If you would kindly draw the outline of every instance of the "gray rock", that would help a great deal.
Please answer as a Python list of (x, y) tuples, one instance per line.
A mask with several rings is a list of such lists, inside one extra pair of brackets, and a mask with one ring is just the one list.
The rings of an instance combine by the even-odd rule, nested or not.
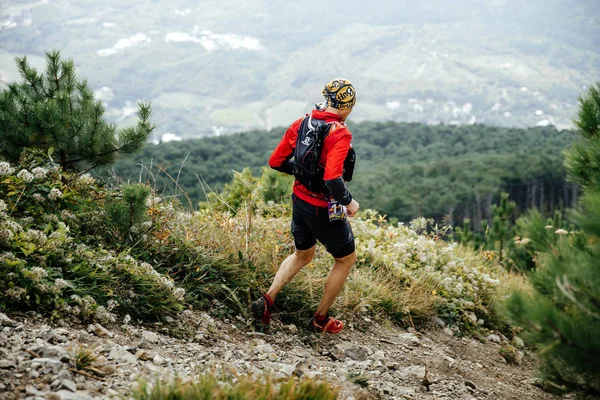
[(159, 338), (158, 334), (155, 333), (150, 331), (143, 331), (141, 336), (143, 341), (145, 341), (154, 344), (158, 344), (159, 342)]
[(152, 361), (155, 365), (159, 366), (167, 364), (167, 360), (163, 357), (158, 354), (157, 354), (153, 357)]
[(405, 333), (407, 334), (402, 334), (398, 336), (398, 338), (399, 342), (405, 345), (418, 347), (420, 345), (420, 341), (418, 337), (413, 333)]
[(501, 343), (501, 337), (495, 334), (489, 334), (486, 339), (491, 342), (499, 344)]
[(5, 327), (15, 327), (16, 325), (15, 321), (12, 320), (2, 313), (0, 313), (0, 326)]
[(372, 360), (377, 361), (381, 361), (385, 360), (385, 355), (384, 351), (380, 350), (376, 350), (372, 356), (371, 357)]
[(151, 353), (146, 350), (142, 349), (141, 349), (134, 355), (138, 358), (143, 361), (146, 361), (150, 360), (154, 357)]
[(62, 362), (69, 363), (71, 358), (68, 353), (63, 347), (59, 346), (54, 346), (50, 345), (48, 346), (44, 346), (36, 349), (35, 352), (43, 358), (49, 358), (56, 359)]
[(296, 325), (294, 324), (288, 324), (290, 325), (286, 325), (285, 328), (290, 334), (294, 335), (298, 334), (298, 329)]
[(96, 324), (92, 324), (88, 326), (88, 332), (93, 333), (97, 336), (100, 337), (107, 337), (111, 338), (115, 335), (107, 329), (105, 328), (101, 325), (97, 323)]
[(363, 346), (354, 346), (347, 348), (345, 351), (346, 355), (351, 359), (357, 361), (364, 361), (368, 358), (369, 354), (369, 349)]
[(296, 371), (296, 367), (295, 365), (285, 364), (281, 364), (283, 363), (279, 364), (278, 365), (277, 371), (282, 373), (288, 378)]
[(520, 337), (516, 336), (514, 336), (512, 340), (512, 344), (513, 343), (515, 347), (519, 348), (523, 348), (525, 346), (524, 342)]
[(76, 392), (77, 390), (77, 388), (76, 383), (70, 380), (62, 380), (61, 383), (61, 389), (65, 389), (70, 391), (72, 392)]
[(400, 377), (400, 379), (406, 380), (415, 378), (422, 379), (425, 377), (426, 371), (426, 366), (414, 365), (412, 366), (406, 367), (396, 371), (396, 375)]
[(264, 344), (259, 344), (254, 347), (254, 353), (257, 354), (262, 354), (275, 352), (274, 351), (273, 347), (270, 344), (266, 343), (262, 343)]
[(60, 391), (53, 393), (49, 396), (48, 397), (49, 400), (92, 400), (94, 399), (90, 396), (86, 394), (68, 391), (69, 390), (60, 390)]
[(454, 334), (453, 330), (447, 327), (446, 326), (443, 330), (444, 332), (450, 336), (454, 336)]
[(446, 323), (440, 318), (436, 316), (432, 316), (434, 317), (431, 317), (431, 322), (437, 326), (441, 327), (442, 328), (446, 327)]
[(15, 368), (15, 366), (14, 362), (9, 360), (3, 359), (4, 360), (0, 360), (0, 369), (10, 369)]
[(50, 374), (57, 375), (61, 371), (66, 368), (66, 364), (65, 364), (59, 360), (50, 358), (37, 358), (30, 361), (29, 360), (29, 364), (33, 370), (40, 371), (43, 375)]
[(345, 347), (339, 344), (335, 346), (330, 350), (329, 349), (328, 355), (335, 361), (342, 361), (346, 360), (347, 356), (346, 352), (345, 351)]
[(30, 395), (35, 396), (44, 396), (44, 393), (35, 388), (33, 385), (27, 385), (25, 388), (25, 392)]
[(119, 364), (136, 364), (138, 360), (136, 356), (125, 349), (121, 346), (117, 345), (111, 349), (108, 355), (108, 359), (112, 359)]
[(57, 378), (61, 380), (69, 380), (74, 381), (72, 373), (67, 369), (64, 369), (58, 373)]

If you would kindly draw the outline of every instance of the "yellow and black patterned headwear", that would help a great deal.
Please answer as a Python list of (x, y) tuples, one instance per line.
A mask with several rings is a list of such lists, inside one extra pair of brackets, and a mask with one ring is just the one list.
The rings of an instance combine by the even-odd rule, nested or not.
[(322, 92), (327, 104), (332, 107), (338, 109), (352, 109), (356, 102), (356, 91), (353, 85), (349, 80), (343, 79), (335, 79), (325, 85), (325, 86)]

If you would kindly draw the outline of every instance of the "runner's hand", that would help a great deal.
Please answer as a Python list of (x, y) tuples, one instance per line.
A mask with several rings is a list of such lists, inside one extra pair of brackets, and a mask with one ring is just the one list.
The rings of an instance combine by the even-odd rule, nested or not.
[(346, 207), (348, 216), (351, 217), (353, 217), (359, 210), (359, 203), (357, 202), (353, 199)]

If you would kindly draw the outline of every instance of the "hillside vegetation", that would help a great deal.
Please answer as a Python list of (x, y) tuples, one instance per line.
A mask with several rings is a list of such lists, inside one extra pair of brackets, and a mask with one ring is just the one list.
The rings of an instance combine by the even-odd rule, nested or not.
[[(242, 207), (236, 216), (214, 210), (188, 212), (174, 202), (157, 197), (144, 185), (129, 185), (115, 191), (104, 189), (88, 176), (78, 177), (52, 167), (41, 157), (32, 155), (16, 167), (1, 162), (2, 183), (0, 187), (2, 228), (0, 281), (1, 307), (11, 309), (32, 309), (57, 318), (76, 318), (86, 320), (114, 321), (127, 315), (138, 320), (157, 320), (177, 313), (189, 306), (208, 307), (217, 315), (246, 315), (250, 300), (265, 291), (280, 261), (294, 249), (289, 229), (289, 206), (273, 206), (255, 198), (255, 211)], [(510, 276), (478, 254), (455, 244), (449, 244), (415, 233), (423, 228), (423, 221), (411, 227), (389, 225), (374, 211), (365, 211), (354, 223), (359, 261), (335, 306), (336, 311), (350, 318), (363, 312), (403, 322), (439, 314), (457, 328), (497, 324), (493, 309), (494, 300), (510, 280)], [(317, 302), (330, 266), (330, 257), (320, 248), (316, 259), (278, 298), (279, 305), (294, 318), (305, 318)]]
[[(552, 127), (517, 129), (483, 126), (435, 126), (394, 122), (350, 124), (353, 135), (353, 145), (357, 152), (357, 163), (350, 189), (363, 207), (372, 208), (392, 218), (407, 222), (418, 216), (434, 217), (438, 221), (461, 224), (463, 218), (471, 218), (477, 230), (482, 219), (491, 222), (491, 205), (497, 202), (501, 192), (508, 192), (512, 200), (517, 201), (518, 213), (535, 206), (547, 215), (575, 204), (577, 193), (576, 187), (566, 182), (561, 156), (562, 151), (573, 142), (575, 135), (570, 131), (559, 131)], [(254, 176), (258, 175), (285, 131), (278, 129), (270, 132), (255, 131), (233, 136), (227, 136), (146, 146), (140, 154), (115, 164), (114, 170), (121, 179), (154, 183), (167, 195), (181, 195), (181, 190), (174, 185), (174, 179), (188, 195), (195, 208), (198, 200), (205, 200), (205, 191), (222, 189), (232, 178), (233, 173), (249, 166)], [(202, 186), (202, 179), (211, 189)]]

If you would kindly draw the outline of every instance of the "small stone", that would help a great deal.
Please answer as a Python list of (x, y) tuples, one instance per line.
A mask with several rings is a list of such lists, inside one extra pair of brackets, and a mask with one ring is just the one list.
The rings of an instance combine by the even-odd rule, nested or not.
[(27, 385), (25, 388), (25, 392), (28, 394), (35, 396), (43, 396), (43, 393), (41, 392), (32, 385)]
[(116, 346), (108, 353), (108, 358), (113, 360), (120, 364), (128, 363), (132, 364), (136, 364), (138, 360), (136, 356), (127, 351), (126, 349), (121, 346)]
[(442, 328), (446, 327), (446, 323), (440, 318), (436, 316), (432, 316), (434, 317), (431, 317), (431, 322), (437, 326), (441, 327)]
[(49, 345), (51, 346), (44, 346), (35, 350), (35, 352), (43, 358), (47, 358), (56, 359), (62, 362), (66, 363), (70, 363), (71, 358), (67, 351), (63, 347), (59, 346), (55, 346)]
[(372, 360), (377, 361), (382, 361), (385, 359), (385, 355), (384, 351), (380, 350), (376, 350), (372, 356), (371, 357)]
[(298, 329), (296, 325), (294, 324), (288, 324), (290, 325), (286, 325), (285, 328), (290, 334), (294, 335), (298, 334)]
[(491, 342), (499, 344), (501, 343), (501, 337), (495, 334), (489, 334), (486, 339)]
[(520, 337), (516, 336), (514, 336), (512, 340), (512, 344), (513, 343), (515, 347), (519, 348), (523, 348), (525, 346), (524, 342)]
[(49, 400), (93, 400), (93, 399), (90, 395), (73, 392), (66, 390), (60, 390), (60, 391), (53, 393), (49, 396), (48, 397)]
[(140, 349), (135, 355), (137, 358), (143, 361), (145, 361), (152, 360), (153, 356), (151, 353), (146, 350), (142, 349)]
[(453, 330), (447, 327), (443, 329), (444, 332), (450, 336), (454, 336), (454, 334)]
[(365, 361), (368, 357), (369, 353), (369, 349), (363, 346), (356, 346), (348, 348), (345, 352), (347, 356), (353, 360), (358, 361)]
[(395, 372), (401, 379), (407, 379), (414, 378), (423, 379), (426, 374), (426, 366), (414, 365), (407, 367), (403, 368)]
[(393, 370), (397, 369), (399, 364), (395, 362), (390, 361), (386, 361), (384, 365), (385, 365), (386, 368)]
[(143, 341), (145, 341), (154, 344), (158, 344), (159, 342), (159, 338), (158, 334), (155, 333), (150, 331), (143, 331), (141, 336)]
[(57, 376), (58, 379), (63, 380), (69, 380), (74, 381), (73, 376), (69, 370), (67, 369), (63, 369), (62, 372), (61, 370)]
[(88, 332), (91, 332), (90, 331), (99, 337), (107, 337), (111, 338), (115, 335), (107, 329), (105, 328), (101, 325), (97, 323), (95, 324), (91, 324), (88, 328)]
[(0, 360), (0, 369), (10, 369), (15, 368), (14, 362), (13, 362), (9, 360)]
[(338, 345), (334, 346), (328, 353), (329, 356), (335, 361), (344, 361), (347, 357), (347, 355), (344, 348), (338, 344)]
[(160, 366), (166, 364), (167, 362), (164, 357), (163, 357), (158, 354), (156, 354), (153, 358), (153, 364)]
[(61, 387), (62, 389), (66, 389), (72, 392), (76, 392), (77, 390), (77, 388), (76, 383), (70, 380), (62, 380), (61, 383)]
[(40, 370), (41, 373), (45, 375), (50, 374), (57, 375), (61, 370), (65, 369), (65, 364), (59, 360), (55, 359), (47, 358), (37, 358), (30, 361), (31, 368), (34, 370)]
[(61, 385), (61, 380), (59, 379), (55, 379), (50, 385), (52, 390), (58, 390)]
[(416, 347), (420, 345), (420, 341), (418, 337), (413, 333), (405, 333), (407, 334), (402, 334), (398, 336), (400, 343), (411, 346), (415, 346)]
[(0, 326), (7, 327), (15, 327), (16, 325), (15, 321), (12, 320), (2, 313), (0, 313)]

